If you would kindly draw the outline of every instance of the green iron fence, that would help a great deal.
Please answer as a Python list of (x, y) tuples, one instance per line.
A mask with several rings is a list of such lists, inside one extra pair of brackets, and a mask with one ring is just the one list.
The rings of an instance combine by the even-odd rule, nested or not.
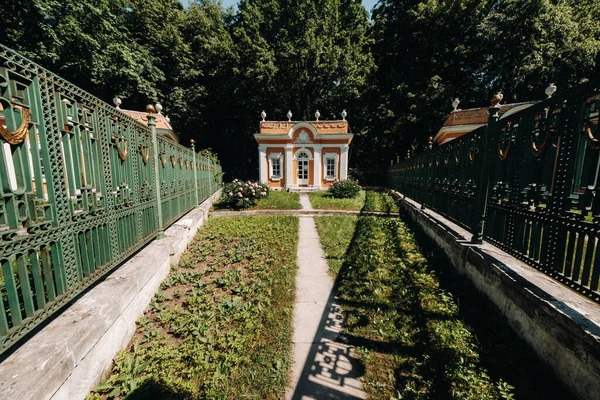
[(521, 111), (500, 116), (498, 107), (490, 108), (489, 124), (436, 148), (391, 166), (388, 175), (389, 187), (443, 214), (472, 232), (473, 242), (479, 243), (484, 239), (599, 303), (600, 254), (598, 243), (600, 235), (600, 131), (597, 126), (600, 107), (600, 90), (587, 87), (587, 91), (554, 96)]
[(171, 223), (208, 197), (220, 187), (222, 173), (220, 165), (197, 155), (194, 151), (156, 134), (153, 114), (148, 114), (148, 126), (144, 125), (7, 48), (0, 45), (0, 296), (0, 354), (74, 297), (162, 232)]

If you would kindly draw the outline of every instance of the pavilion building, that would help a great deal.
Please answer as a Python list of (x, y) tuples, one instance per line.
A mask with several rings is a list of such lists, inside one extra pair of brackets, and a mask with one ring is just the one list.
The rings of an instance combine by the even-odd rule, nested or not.
[(343, 112), (344, 120), (330, 121), (264, 121), (265, 115), (263, 111), (263, 120), (260, 124), (259, 133), (253, 135), (258, 143), (259, 159), (260, 181), (275, 190), (314, 191), (327, 188), (335, 181), (348, 179), (348, 152), (353, 136), (349, 131), (349, 126)]

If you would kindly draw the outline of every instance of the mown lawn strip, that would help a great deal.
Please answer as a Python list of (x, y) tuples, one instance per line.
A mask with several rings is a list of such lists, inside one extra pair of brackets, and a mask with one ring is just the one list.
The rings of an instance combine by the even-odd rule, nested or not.
[(347, 249), (350, 244), (357, 220), (356, 216), (323, 216), (314, 218), (320, 238), (322, 247), (328, 262), (329, 270), (333, 277), (337, 276), (345, 257)]
[(283, 216), (210, 219), (188, 247), (179, 264), (173, 268), (143, 316), (138, 320), (136, 333), (127, 349), (119, 353), (109, 376), (88, 398), (93, 399), (112, 397), (178, 399), (198, 398), (209, 399), (236, 399), (243, 398), (282, 399), (288, 381), (291, 358), (291, 322), (295, 291), (295, 282), (298, 218)]
[(325, 210), (346, 210), (359, 211), (363, 209), (366, 194), (364, 190), (361, 190), (359, 194), (356, 198), (348, 199), (339, 199), (335, 198), (327, 191), (320, 191), (312, 193), (309, 193), (309, 197), (311, 204), (314, 209)]
[(398, 207), (395, 203), (392, 197), (385, 192), (381, 190), (366, 190), (366, 196), (363, 211), (375, 212), (398, 213)]
[(301, 205), (299, 199), (299, 194), (291, 192), (283, 191), (270, 191), (268, 197), (257, 200), (257, 205), (248, 209), (265, 210), (271, 209), (284, 210), (296, 210), (301, 209)]

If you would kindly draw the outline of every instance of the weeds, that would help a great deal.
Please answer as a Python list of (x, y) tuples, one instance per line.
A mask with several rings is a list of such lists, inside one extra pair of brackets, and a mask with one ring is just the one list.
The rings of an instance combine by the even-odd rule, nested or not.
[[(397, 219), (362, 217), (352, 220), (348, 217), (320, 217), (316, 223), (332, 270), (336, 269), (344, 258), (337, 279), (338, 297), (345, 311), (347, 336), (365, 366), (363, 386), (370, 399), (508, 399), (521, 398), (534, 399), (569, 398), (569, 393), (551, 379), (548, 370), (512, 332), (499, 312), (473, 293), (474, 289), (466, 284), (457, 292), (455, 283), (451, 291), (446, 288), (448, 282), (464, 282), (466, 278), (453, 275), (451, 279), (440, 280), (441, 261), (436, 256), (431, 264), (425, 258), (412, 235), (403, 223)], [(472, 320), (493, 321), (487, 329), (474, 322), (468, 324), (463, 320), (467, 316)], [(455, 293), (468, 294), (468, 301), (461, 301), (459, 309)]]
[(178, 266), (174, 266), (143, 316), (138, 320), (136, 332), (131, 345), (117, 356), (109, 376), (88, 398), (93, 399), (115, 398), (216, 399), (237, 399), (242, 398), (281, 399), (287, 385), (291, 358), (291, 320), (295, 289), (295, 263), (298, 223), (294, 217), (254, 217), (245, 218), (210, 219), (186, 250)]

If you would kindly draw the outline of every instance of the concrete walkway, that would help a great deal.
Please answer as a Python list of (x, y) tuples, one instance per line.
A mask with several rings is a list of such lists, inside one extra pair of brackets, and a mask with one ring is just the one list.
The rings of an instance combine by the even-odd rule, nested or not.
[[(344, 321), (340, 306), (336, 302), (333, 279), (329, 276), (327, 264), (313, 217), (299, 217), (299, 238), (297, 256), (298, 271), (296, 280), (297, 292), (294, 313), (294, 324), (293, 347), (294, 360), (291, 385), (286, 394), (287, 400), (330, 399), (366, 399), (359, 379), (365, 371), (361, 364), (354, 356), (353, 348), (346, 344), (340, 335)], [(307, 194), (300, 194), (300, 200), (304, 209), (311, 207)]]

